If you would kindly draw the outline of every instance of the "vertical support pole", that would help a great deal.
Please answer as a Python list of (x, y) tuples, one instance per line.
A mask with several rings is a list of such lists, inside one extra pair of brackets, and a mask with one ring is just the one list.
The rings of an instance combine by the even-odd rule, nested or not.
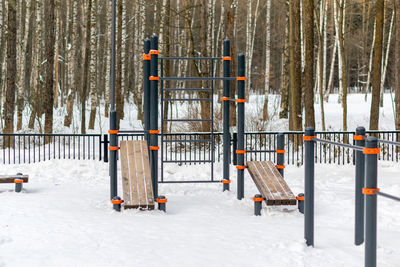
[(244, 160), (245, 154), (243, 153), (238, 153), (238, 151), (245, 152), (244, 139), (245, 115), (245, 83), (244, 85), (245, 77), (245, 57), (242, 53), (238, 55), (238, 75), (237, 80), (238, 94), (236, 102), (237, 102), (237, 109), (238, 113), (237, 120), (237, 131), (238, 135), (237, 150), (235, 153), (237, 153), (237, 161), (238, 165), (236, 167), (238, 171), (237, 175), (237, 199), (241, 200), (244, 196), (244, 174), (245, 164)]
[(144, 41), (143, 67), (144, 83), (144, 124), (145, 136), (145, 140), (149, 143), (150, 117), (150, 82), (149, 78), (150, 74), (150, 58), (151, 58), (149, 54), (150, 48), (150, 39), (146, 38)]
[(151, 56), (150, 65), (150, 74), (149, 78), (150, 82), (150, 108), (150, 127), (150, 154), (151, 174), (153, 186), (154, 199), (158, 197), (158, 79), (159, 81), (158, 72), (158, 53), (159, 55), (158, 46), (158, 38), (156, 35), (152, 35), (151, 38), (150, 50), (149, 52)]
[(276, 150), (277, 156), (277, 166), (278, 170), (282, 177), (284, 177), (284, 158), (285, 148), (284, 139), (284, 135), (283, 133), (279, 133), (277, 136), (277, 146)]
[(304, 142), (305, 150), (305, 159), (304, 163), (305, 175), (305, 200), (304, 209), (305, 217), (305, 236), (307, 246), (314, 246), (314, 163), (314, 142), (312, 139), (315, 135), (314, 129), (311, 127), (307, 127), (303, 138)]
[(165, 196), (161, 195), (156, 199), (156, 200), (158, 204), (158, 210), (166, 212), (166, 206), (167, 200)]
[(297, 197), (296, 197), (298, 204), (298, 209), (300, 213), (304, 214), (304, 195), (303, 193), (299, 193)]
[(114, 196), (116, 197), (113, 197), (111, 201), (113, 205), (113, 209), (116, 211), (120, 212), (121, 210), (121, 205), (123, 202), (119, 196)]
[[(365, 157), (362, 151), (356, 151), (355, 154), (355, 237), (354, 241), (355, 245), (361, 245), (364, 241), (364, 196), (362, 193), (362, 188), (364, 187), (365, 175)], [(364, 138), (365, 134), (365, 127), (356, 127), (356, 134), (354, 135), (355, 145), (363, 147), (365, 146), (365, 142)]]
[(365, 205), (366, 203), (365, 218), (365, 267), (376, 267), (376, 260), (377, 238), (377, 196), (373, 190), (377, 188), (377, 166), (379, 150), (377, 147), (377, 137), (367, 137), (364, 151), (365, 157), (365, 188), (363, 189), (365, 196)]
[(259, 216), (261, 215), (262, 205), (263, 198), (261, 194), (257, 194), (253, 197), (254, 205), (254, 214), (255, 216)]
[(117, 194), (118, 189), (117, 186), (117, 157), (118, 147), (117, 126), (117, 113), (114, 109), (110, 113), (110, 129), (109, 133), (110, 137), (109, 155), (110, 173), (110, 185), (111, 191), (110, 198), (113, 199)]
[[(229, 190), (230, 184), (229, 186), (230, 180), (229, 166), (230, 160), (230, 131), (229, 127), (230, 115), (230, 105), (229, 101), (230, 95), (230, 80), (224, 80), (223, 83), (223, 144), (223, 191)], [(225, 39), (223, 43), (223, 77), (230, 77), (230, 65), (231, 61), (230, 48), (230, 39)]]
[(108, 134), (104, 134), (103, 137), (103, 147), (104, 157), (104, 161), (106, 164), (109, 160), (108, 146), (109, 142), (108, 138)]
[(237, 149), (237, 133), (233, 133), (232, 145), (233, 153), (232, 152), (233, 157), (232, 162), (233, 160), (233, 165), (237, 166), (237, 154), (235, 152)]

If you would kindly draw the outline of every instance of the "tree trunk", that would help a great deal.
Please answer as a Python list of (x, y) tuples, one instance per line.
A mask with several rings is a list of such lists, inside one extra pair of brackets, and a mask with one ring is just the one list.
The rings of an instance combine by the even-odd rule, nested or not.
[(268, 108), (268, 94), (269, 90), (270, 68), (270, 52), (271, 48), (270, 31), (270, 22), (271, 0), (267, 0), (266, 11), (266, 27), (265, 31), (266, 39), (265, 52), (266, 50), (265, 61), (265, 70), (264, 91), (264, 99), (263, 116), (263, 120), (266, 121), (269, 119)]
[(312, 127), (315, 129), (314, 99), (314, 92), (313, 88), (314, 84), (314, 0), (306, 0), (304, 2), (305, 14), (304, 12), (305, 44), (305, 67), (304, 90), (305, 122), (305, 127)]
[[(395, 128), (396, 130), (400, 130), (400, 75), (396, 75), (400, 73), (400, 57), (398, 56), (396, 57), (395, 58), (395, 72), (396, 74), (394, 75), (395, 81), (395, 86), (394, 84), (395, 92)], [(400, 3), (396, 1), (395, 2), (395, 13), (396, 11), (395, 20), (396, 20), (395, 27), (395, 55), (400, 55)], [(400, 141), (400, 135), (397, 135), (397, 141)]]
[(122, 0), (117, 0), (117, 22), (116, 51), (116, 101), (117, 123), (117, 127), (119, 130), (120, 120), (124, 118), (124, 101), (122, 83), (122, 27), (122, 19), (123, 7)]
[(384, 10), (384, 0), (377, 0), (376, 5), (376, 26), (375, 47), (373, 68), (372, 79), (372, 99), (371, 103), (370, 124), (370, 130), (377, 130), (379, 123), (379, 114), (380, 90), (381, 74), (382, 54), (383, 32)]
[[(4, 121), (5, 123), (3, 131), (5, 134), (14, 132), (14, 116), (15, 102), (16, 80), (17, 75), (16, 62), (16, 49), (17, 45), (16, 41), (17, 31), (16, 0), (8, 0), (8, 16), (7, 27), (8, 31), (7, 38), (7, 85), (5, 94), (6, 94), (4, 106)], [(9, 142), (11, 144), (13, 143), (10, 139), (6, 138), (5, 143), (7, 147)]]
[(382, 73), (380, 87), (380, 107), (383, 107), (383, 99), (384, 87), (386, 76), (388, 61), (389, 56), (390, 52), (391, 44), (392, 33), (394, 22), (395, 11), (393, 9), (392, 13), (390, 26), (388, 35), (388, 39), (387, 44), (386, 51), (382, 57), (383, 58), (384, 58), (382, 69)]
[(98, 92), (96, 86), (96, 72), (101, 70), (96, 69), (96, 34), (97, 36), (96, 29), (96, 9), (97, 5), (96, 0), (94, 0), (94, 4), (92, 4), (92, 10), (88, 10), (88, 12), (91, 12), (91, 17), (90, 38), (90, 64), (89, 71), (90, 79), (89, 83), (90, 93), (91, 108), (90, 113), (89, 124), (88, 128), (93, 130), (95, 124), (96, 112), (98, 104)]
[(45, 83), (44, 87), (45, 95), (45, 103), (44, 107), (45, 117), (45, 133), (52, 133), (53, 129), (53, 113), (54, 93), (53, 89), (54, 83), (53, 75), (54, 67), (54, 56), (55, 34), (55, 15), (54, 11), (55, 7), (55, 0), (46, 0), (45, 7), (45, 20), (46, 26), (45, 51), (46, 55), (45, 74)]

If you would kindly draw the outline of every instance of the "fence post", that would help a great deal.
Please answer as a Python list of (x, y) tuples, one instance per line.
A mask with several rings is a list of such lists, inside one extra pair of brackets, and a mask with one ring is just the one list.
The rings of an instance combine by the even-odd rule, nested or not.
[[(365, 159), (364, 155), (362, 151), (356, 151), (355, 154), (355, 215), (355, 237), (354, 241), (355, 245), (361, 245), (364, 241), (364, 197), (362, 193), (362, 188), (364, 187), (365, 173)], [(365, 134), (365, 127), (356, 127), (356, 133), (353, 137), (356, 146), (365, 147), (365, 142), (364, 138)]]
[(150, 74), (150, 60), (151, 56), (149, 55), (150, 47), (150, 39), (146, 38), (144, 41), (143, 67), (144, 79), (144, 132), (145, 140), (149, 143), (150, 118), (150, 82), (149, 78)]
[(238, 135), (237, 150), (234, 152), (237, 153), (237, 158), (238, 164), (236, 167), (238, 171), (237, 186), (237, 199), (241, 200), (244, 196), (244, 171), (245, 167), (244, 158), (245, 148), (244, 141), (245, 111), (245, 87), (244, 83), (245, 77), (245, 57), (242, 53), (238, 55), (238, 75), (237, 80), (238, 94), (237, 92), (238, 98), (236, 99), (238, 112), (237, 121), (237, 131)]
[(282, 177), (284, 177), (284, 154), (285, 152), (284, 135), (283, 133), (279, 133), (277, 136), (277, 145), (276, 149), (277, 157), (277, 168)]
[(151, 49), (149, 52), (151, 56), (150, 65), (150, 74), (149, 78), (150, 82), (150, 104), (153, 108), (150, 109), (150, 130), (149, 128), (150, 136), (150, 154), (151, 174), (153, 186), (154, 197), (157, 198), (158, 196), (158, 138), (158, 79), (159, 81), (158, 72), (158, 53), (159, 55), (158, 46), (158, 37), (155, 35), (151, 35)]
[(108, 134), (104, 134), (103, 137), (104, 137), (103, 144), (104, 160), (104, 162), (108, 162), (108, 142), (109, 144), (108, 138)]
[(314, 163), (314, 142), (312, 139), (315, 135), (314, 129), (311, 127), (307, 127), (303, 138), (304, 142), (305, 150), (305, 159), (304, 163), (305, 177), (305, 196), (304, 203), (305, 233), (306, 244), (309, 246), (314, 246)]
[[(222, 97), (223, 103), (223, 191), (229, 190), (230, 176), (229, 170), (230, 154), (230, 137), (229, 124), (230, 120), (229, 116), (230, 111), (229, 107), (230, 105), (229, 101), (230, 93), (230, 80), (224, 80), (223, 83), (223, 99)], [(230, 53), (230, 39), (225, 39), (223, 43), (223, 77), (230, 77), (230, 64), (231, 60)]]
[(375, 189), (377, 189), (377, 166), (378, 160), (379, 148), (377, 148), (377, 137), (367, 137), (365, 147), (363, 152), (365, 155), (365, 188), (363, 188), (363, 194), (365, 194), (365, 239), (365, 267), (375, 267), (376, 265), (377, 232), (377, 196), (374, 192)]
[(117, 124), (117, 114), (116, 110), (112, 110), (110, 113), (110, 129), (109, 133), (110, 137), (110, 144), (109, 148), (110, 152), (110, 192), (110, 198), (112, 199), (117, 196), (117, 158), (118, 147)]

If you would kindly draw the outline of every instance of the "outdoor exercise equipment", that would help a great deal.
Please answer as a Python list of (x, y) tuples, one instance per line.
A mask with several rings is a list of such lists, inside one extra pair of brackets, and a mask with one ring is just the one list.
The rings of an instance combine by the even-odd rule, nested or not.
[(17, 173), (17, 175), (0, 175), (0, 183), (14, 183), (15, 185), (15, 192), (17, 192), (18, 193), (22, 191), (23, 185), (24, 183), (28, 183), (29, 177), (28, 175), (24, 175), (21, 173)]

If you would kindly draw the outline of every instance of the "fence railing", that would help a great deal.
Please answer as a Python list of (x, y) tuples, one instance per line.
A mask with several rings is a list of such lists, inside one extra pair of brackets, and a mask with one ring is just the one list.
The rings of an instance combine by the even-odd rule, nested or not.
[(80, 134), (0, 134), (0, 161), (4, 164), (15, 164), (32, 163), (54, 159), (80, 159), (84, 160), (88, 159), (93, 160), (97, 159), (102, 161), (103, 150), (101, 146), (102, 142), (102, 138), (100, 134), (88, 134), (84, 135)]
[[(0, 134), (0, 161), (4, 164), (17, 164), (38, 162), (51, 159), (108, 160), (108, 136), (99, 134)], [(190, 162), (194, 160), (208, 162), (212, 159), (210, 143), (204, 142), (191, 142), (187, 140), (197, 140), (202, 139), (207, 140), (212, 136), (208, 133), (202, 133), (182, 133), (164, 134), (167, 142), (163, 143), (163, 156), (165, 161), (188, 161), (182, 164), (200, 164)], [(336, 164), (341, 165), (354, 163), (354, 152), (350, 149), (317, 142), (315, 146), (315, 161), (319, 163)], [(293, 132), (283, 132), (285, 139), (285, 165), (295, 165), (299, 166), (303, 164), (304, 149), (301, 131)], [(279, 132), (246, 132), (245, 137), (246, 150), (261, 151), (276, 149), (277, 136)], [(317, 138), (339, 142), (354, 144), (353, 138), (354, 132), (333, 131), (335, 132), (316, 132)], [(381, 151), (379, 155), (379, 160), (399, 162), (400, 150), (391, 143), (379, 143)], [(395, 141), (400, 141), (400, 131), (367, 131), (367, 135), (372, 135), (382, 140)], [(275, 161), (276, 153), (262, 152), (246, 153), (246, 161), (253, 160), (270, 160)], [(221, 162), (223, 151), (222, 133), (216, 132), (214, 136), (215, 153), (214, 158), (216, 162)], [(118, 134), (119, 140), (144, 140), (144, 135), (139, 133), (131, 134)], [(232, 151), (234, 151), (234, 135), (232, 135)]]

